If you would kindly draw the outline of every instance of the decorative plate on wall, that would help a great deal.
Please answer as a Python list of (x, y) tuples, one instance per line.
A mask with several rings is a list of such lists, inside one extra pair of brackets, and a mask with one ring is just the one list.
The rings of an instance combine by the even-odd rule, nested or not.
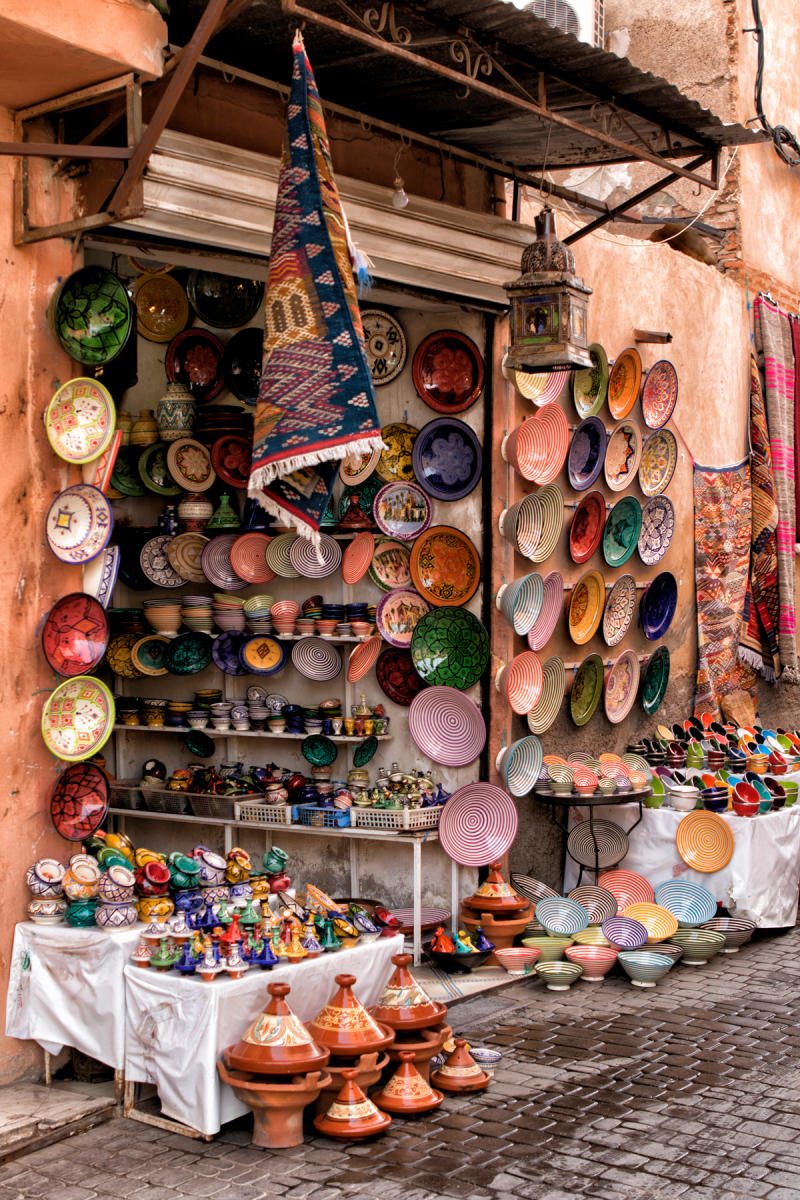
[(638, 350), (633, 346), (622, 351), (614, 363), (610, 374), (608, 388), (608, 404), (611, 414), (615, 420), (620, 420), (628, 415), (632, 409), (639, 394), (642, 375), (642, 363)]
[(385, 484), (400, 481), (410, 482), (414, 480), (414, 470), (412, 462), (413, 449), (419, 430), (406, 422), (393, 422), (382, 427), (381, 436), (385, 446), (380, 455), (376, 468), (377, 475)]
[(667, 647), (662, 645), (656, 649), (645, 665), (642, 672), (641, 695), (642, 705), (646, 714), (650, 716), (655, 714), (663, 701), (668, 686), (670, 670), (670, 656)]
[(379, 537), (376, 541), (375, 551), (369, 567), (369, 578), (384, 592), (411, 585), (410, 557), (411, 551), (408, 543), (395, 538)]
[(195, 270), (190, 273), (187, 283), (188, 297), (200, 320), (216, 328), (238, 328), (247, 324), (257, 314), (264, 292), (264, 282), (205, 271)]
[(456, 501), (472, 492), (480, 479), (482, 471), (482, 450), (477, 436), (470, 426), (454, 417), (444, 417), (433, 420), (422, 428), (414, 443), (412, 455), (413, 470), (417, 480), (429, 495), (444, 501)]
[(82, 564), (91, 560), (103, 550), (110, 539), (113, 527), (113, 514), (110, 502), (100, 490), (88, 484), (77, 484), (61, 492), (52, 503), (45, 518), (45, 530), (48, 543), (55, 556), (61, 561), (74, 564)]
[(376, 623), (378, 631), (389, 645), (401, 648), (407, 648), (411, 646), (413, 632), (417, 624), (431, 609), (430, 603), (411, 588), (397, 588), (387, 593), (379, 602), (376, 612)]
[(412, 367), (413, 382), (420, 398), (434, 410), (448, 414), (458, 413), (470, 407), (479, 398), (484, 382), (484, 364), (479, 349), (470, 338), (460, 332), (449, 330), (440, 330), (428, 335), (415, 351)]
[(677, 441), (671, 430), (663, 429), (652, 434), (644, 444), (638, 473), (640, 487), (645, 496), (651, 497), (665, 492), (673, 476), (677, 463)]
[(604, 466), (604, 473), (607, 485), (612, 491), (619, 492), (628, 487), (636, 477), (640, 462), (642, 450), (639, 429), (631, 422), (624, 422), (615, 429), (608, 443)]
[(191, 438), (182, 438), (170, 443), (167, 453), (167, 463), (171, 476), (183, 490), (198, 493), (208, 490), (216, 480), (216, 474), (212, 465), (210, 451), (200, 442)]
[(605, 682), (604, 701), (606, 715), (612, 724), (618, 724), (630, 713), (637, 696), (640, 673), (638, 656), (633, 650), (626, 650), (616, 659), (609, 671)]
[(410, 541), (426, 530), (431, 523), (432, 509), (429, 498), (418, 484), (405, 482), (387, 483), (375, 496), (373, 507), (374, 519), (382, 532), (391, 537), (397, 537), (405, 541)]
[(645, 636), (649, 640), (658, 640), (666, 633), (673, 619), (677, 605), (678, 588), (677, 581), (672, 573), (665, 571), (656, 576), (648, 586), (641, 599), (639, 610), (639, 621)]
[(361, 310), (361, 318), (364, 335), (366, 355), (375, 387), (387, 385), (400, 375), (406, 363), (408, 350), (406, 334), (401, 324), (392, 314), (380, 308), (369, 308)]
[(381, 653), (376, 663), (376, 677), (380, 687), (392, 702), (405, 707), (409, 706), (415, 697), (426, 685), (415, 671), (410, 651), (398, 648), (387, 646)]
[(109, 628), (105, 609), (93, 596), (82, 593), (71, 593), (59, 599), (47, 615), (42, 631), (42, 648), (49, 664), (61, 676), (69, 677), (85, 674), (93, 670), (102, 660), (108, 642)]
[(640, 502), (633, 496), (627, 496), (619, 500), (612, 508), (608, 516), (603, 535), (603, 555), (609, 566), (618, 567), (624, 564), (634, 554), (642, 527), (642, 510)]
[(567, 467), (570, 484), (575, 490), (582, 491), (592, 486), (600, 475), (603, 469), (608, 441), (606, 430), (602, 421), (597, 416), (591, 416), (582, 421), (573, 434), (567, 461)]
[(490, 654), (488, 633), (477, 617), (465, 608), (440, 607), (429, 611), (415, 626), (411, 640), (411, 651), (415, 669), (427, 683), (454, 687), (465, 691), (478, 681), (488, 666)]
[(125, 287), (112, 272), (101, 266), (87, 266), (73, 273), (63, 282), (52, 303), (49, 315), (55, 336), (67, 354), (76, 361), (83, 364), (95, 366), (110, 363), (121, 351), (133, 329), (133, 309)]
[(666, 554), (671, 543), (675, 527), (675, 514), (673, 505), (667, 496), (658, 495), (647, 501), (642, 510), (642, 527), (638, 542), (639, 555), (644, 564), (653, 565), (659, 562)]
[(434, 606), (450, 605), (455, 606), (465, 604), (474, 594), (479, 586), (481, 575), (481, 561), (479, 553), (470, 538), (455, 527), (440, 525), (432, 526), (415, 540), (411, 551), (410, 568), (413, 582), (420, 594)]
[(260, 328), (248, 327), (233, 335), (225, 347), (223, 362), (223, 369), (225, 384), (234, 395), (248, 405), (253, 406), (257, 403), (262, 371), (263, 347), (263, 332)]
[(97, 380), (82, 377), (70, 380), (57, 389), (48, 406), (45, 416), (45, 428), (51, 447), (59, 457), (72, 464), (83, 464), (95, 460), (109, 447), (115, 432), (115, 409), (111, 394), (105, 386)]
[(575, 511), (569, 528), (569, 549), (572, 560), (579, 564), (587, 561), (595, 553), (602, 539), (606, 518), (606, 504), (604, 495), (599, 490), (588, 493), (582, 498)]
[(592, 638), (599, 627), (605, 603), (605, 581), (599, 571), (589, 570), (579, 579), (573, 588), (568, 611), (568, 627), (571, 639), (577, 644), (584, 644)]
[(596, 711), (602, 697), (604, 680), (604, 667), (602, 658), (597, 654), (590, 654), (579, 664), (570, 693), (570, 715), (575, 725), (580, 726), (587, 724)]
[[(183, 488), (172, 476), (168, 464), (168, 444), (164, 442), (156, 442), (143, 449), (139, 456), (137, 467), (139, 475), (147, 490), (157, 495), (168, 497), (177, 497), (182, 494)], [(173, 442), (170, 446), (177, 444)]]
[(602, 632), (604, 640), (609, 647), (615, 646), (623, 640), (631, 625), (636, 609), (636, 584), (633, 574), (624, 574), (616, 580), (608, 595), (605, 606), (602, 624)]
[(609, 377), (609, 365), (605, 349), (598, 343), (594, 343), (589, 346), (589, 352), (592, 362), (591, 368), (575, 371), (572, 378), (572, 390), (573, 402), (578, 416), (582, 419), (595, 415), (600, 412), (607, 396)]
[(484, 718), (475, 704), (459, 690), (445, 686), (435, 686), (424, 690), (414, 698), (409, 710), (409, 733), (420, 750), (442, 766), (464, 767), (479, 757), (486, 740), (486, 728)]
[(676, 407), (678, 395), (678, 378), (676, 369), (670, 361), (665, 359), (657, 362), (648, 370), (642, 390), (641, 401), (642, 414), (646, 425), (651, 429), (658, 430), (668, 422)]
[(188, 388), (195, 400), (200, 403), (205, 403), (218, 395), (224, 386), (224, 348), (221, 342), (214, 334), (199, 328), (191, 328), (180, 333), (171, 341), (167, 350), (165, 365), (168, 381), (181, 383)]
[(41, 724), (43, 738), (47, 747), (56, 757), (69, 761), (83, 761), (98, 753), (112, 733), (115, 719), (114, 699), (108, 688), (98, 679), (88, 676), (79, 676), (62, 682), (45, 701)]
[(374, 472), (382, 452), (379, 448), (367, 452), (343, 459), (339, 466), (339, 477), (346, 486), (354, 487), (368, 479)]
[(51, 817), (57, 832), (68, 841), (81, 841), (89, 836), (103, 824), (107, 811), (109, 790), (108, 781), (104, 773), (92, 763), (74, 763), (66, 768), (55, 783), (51, 796), (50, 805)]
[(186, 327), (189, 319), (189, 303), (184, 289), (173, 275), (162, 274), (143, 274), (136, 280), (133, 290), (133, 300), (137, 314), (137, 332), (147, 340), (160, 343), (169, 341)]
[(502, 858), (515, 841), (518, 825), (517, 808), (510, 796), (502, 789), (492, 784), (475, 782), (465, 785), (452, 794), (442, 812), (439, 827), (439, 843), (451, 859), (464, 866), (485, 866)]

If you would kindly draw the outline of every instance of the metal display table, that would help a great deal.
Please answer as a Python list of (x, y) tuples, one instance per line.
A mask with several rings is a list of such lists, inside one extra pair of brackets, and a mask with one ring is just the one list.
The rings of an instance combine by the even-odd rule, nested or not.
[[(569, 834), (569, 810), (573, 808), (588, 808), (589, 829), (594, 845), (594, 863), (595, 883), (599, 878), (600, 871), (599, 856), (599, 848), (595, 832), (594, 815), (596, 808), (620, 805), (638, 804), (638, 817), (627, 830), (627, 834), (638, 826), (642, 819), (643, 811), (643, 800), (651, 794), (650, 788), (610, 795), (595, 793), (588, 796), (577, 792), (563, 793), (556, 793), (547, 788), (537, 785), (532, 792), (536, 799), (548, 805), (550, 809), (550, 818), (565, 834)], [(582, 864), (567, 850), (567, 854), (578, 864), (579, 870), (577, 884), (580, 885), (584, 869), (591, 869)], [(608, 864), (602, 869), (607, 869), (617, 864)]]

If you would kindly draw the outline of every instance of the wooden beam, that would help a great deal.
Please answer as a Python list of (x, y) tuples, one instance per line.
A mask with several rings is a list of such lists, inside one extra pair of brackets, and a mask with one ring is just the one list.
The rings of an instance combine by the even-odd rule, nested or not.
[(71, 144), (28, 142), (0, 142), (0, 155), (9, 155), (23, 157), (42, 157), (72, 159), (107, 159), (124, 160), (132, 157), (133, 151), (130, 147), (119, 147), (99, 146), (88, 144)]

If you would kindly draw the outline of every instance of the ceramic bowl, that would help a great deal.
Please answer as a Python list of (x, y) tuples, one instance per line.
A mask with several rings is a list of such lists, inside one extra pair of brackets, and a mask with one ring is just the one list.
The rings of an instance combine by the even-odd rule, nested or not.
[(583, 967), (577, 963), (552, 961), (537, 963), (534, 969), (543, 980), (549, 990), (560, 991), (566, 991), (583, 973)]
[(670, 783), (667, 784), (670, 805), (674, 810), (684, 812), (692, 811), (696, 806), (700, 794), (698, 788), (685, 785), (678, 785)]
[(654, 987), (659, 980), (674, 966), (670, 956), (664, 956), (654, 952), (640, 951), (620, 952), (618, 960), (629, 977), (633, 986), (644, 988)]
[(703, 928), (698, 929), (680, 929), (669, 939), (672, 943), (683, 947), (684, 953), (681, 962), (687, 965), (703, 965), (721, 951), (726, 939), (724, 933)]
[(26, 876), (26, 884), (33, 895), (46, 898), (55, 898), (63, 896), (63, 881), (66, 868), (55, 859), (43, 859), (27, 869)]
[(663, 942), (658, 944), (657, 950), (653, 951), (659, 955), (668, 957), (672, 960), (673, 964), (682, 958), (684, 951), (684, 947), (668, 942)]
[(566, 959), (579, 964), (583, 969), (582, 980), (586, 982), (597, 982), (601, 981), (617, 960), (617, 951), (611, 947), (574, 945), (566, 948), (565, 953)]
[(703, 923), (701, 928), (725, 935), (725, 941), (720, 951), (722, 953), (737, 953), (740, 947), (750, 941), (756, 928), (755, 922), (741, 918), (731, 917), (715, 918)]
[(534, 966), (540, 956), (540, 951), (529, 947), (513, 947), (504, 949), (496, 949), (494, 953), (495, 957), (508, 973), (513, 976), (524, 976), (532, 974)]
[(786, 795), (786, 807), (790, 807), (797, 801), (799, 785), (795, 782), (790, 781), (784, 783), (782, 785)]
[(50, 925), (63, 923), (68, 906), (68, 902), (62, 897), (51, 897), (40, 895), (33, 895), (27, 906), (27, 910), (30, 920), (37, 924), (45, 924)]
[(570, 937), (536, 936), (531, 938), (527, 937), (522, 939), (522, 945), (530, 949), (536, 949), (540, 951), (539, 963), (554, 962), (562, 960), (566, 949), (574, 940)]
[(129, 902), (133, 898), (135, 882), (134, 873), (127, 868), (117, 865), (112, 865), (108, 870), (102, 873), (98, 881), (97, 893), (101, 901), (115, 903)]
[(475, 1062), (489, 1075), (493, 1075), (503, 1056), (501, 1052), (487, 1047), (470, 1046), (469, 1052)]
[(616, 949), (603, 933), (601, 928), (596, 926), (590, 926), (585, 929), (575, 934), (572, 939), (574, 944), (580, 946), (596, 946), (608, 949), (611, 948)]
[(760, 800), (758, 807), (758, 813), (761, 815), (765, 815), (771, 812), (773, 808), (773, 802), (770, 800)]
[(426, 954), (436, 966), (448, 973), (468, 973), (478, 967), (482, 966), (492, 952), (488, 951), (463, 954), (438, 952), (426, 947)]
[(759, 806), (760, 802), (751, 802), (734, 798), (732, 804), (733, 810), (736, 815), (744, 817), (754, 817), (759, 811)]

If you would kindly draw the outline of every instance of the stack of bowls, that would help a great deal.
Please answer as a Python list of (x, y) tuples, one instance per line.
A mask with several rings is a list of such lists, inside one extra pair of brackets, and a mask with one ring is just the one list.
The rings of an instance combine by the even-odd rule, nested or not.
[(301, 636), (313, 636), (316, 628), (316, 623), (314, 619), (301, 614), (298, 618), (295, 625), (295, 633)]
[[(271, 716), (271, 712), (261, 700), (255, 699), (247, 701), (248, 720), (251, 730), (262, 731), (266, 729), (268, 720)], [(272, 724), (269, 729), (274, 732), (282, 732), (283, 727), (272, 729)]]
[(708, 811), (719, 813), (727, 810), (729, 801), (729, 791), (727, 787), (722, 785), (713, 785), (715, 786), (704, 787), (701, 791), (701, 795), (703, 803), (703, 807)]
[(210, 719), (210, 713), (204, 710), (197, 709), (189, 711), (186, 718), (190, 728), (195, 729), (204, 729), (208, 726)]
[(165, 715), (165, 724), (168, 726), (183, 728), (187, 726), (188, 713), (194, 708), (196, 709), (200, 706), (194, 705), (188, 701), (184, 701), (168, 700)]
[[(270, 614), (274, 633), (278, 636), (289, 636), (294, 633), (296, 621), (301, 611), (300, 606), (297, 602), (288, 600), (280, 600), (271, 605)], [(308, 613), (303, 614), (308, 617)]]
[(222, 731), (230, 729), (231, 725), (231, 711), (234, 705), (229, 701), (219, 701), (210, 704), (209, 708), (211, 717), (211, 722), (214, 729)]
[(303, 712), (299, 705), (289, 704), (283, 707), (283, 714), (286, 720), (286, 733), (304, 733), (303, 716)]
[(741, 780), (735, 783), (733, 794), (733, 809), (737, 816), (752, 817), (759, 812), (761, 797), (754, 787), (745, 781)]
[(675, 811), (690, 812), (696, 807), (700, 797), (699, 789), (695, 786), (678, 784), (669, 779), (665, 781), (670, 805)]
[(181, 610), (181, 617), (184, 625), (190, 630), (207, 634), (214, 634), (214, 625), (212, 611), (212, 602), (209, 597), (194, 595), (184, 595)]
[(246, 620), (243, 607), (244, 602), (241, 598), (221, 593), (215, 593), (213, 601), (213, 616), (218, 628), (225, 632), (244, 632), (246, 628)]
[(704, 965), (722, 949), (726, 940), (725, 934), (716, 930), (704, 928), (679, 928), (669, 941), (682, 947), (684, 952), (681, 961), (687, 965)]
[(276, 602), (274, 596), (267, 594), (257, 594), (244, 601), (243, 610), (248, 630), (255, 634), (269, 634), (272, 629), (272, 623), (270, 615), (271, 606)]
[(302, 617), (308, 619), (315, 621), (317, 618), (322, 617), (323, 599), (322, 595), (315, 595), (304, 599), (301, 607)]
[(797, 782), (787, 781), (782, 784), (786, 797), (786, 807), (790, 807), (797, 801), (798, 793), (798, 789), (800, 786)]
[(769, 758), (767, 754), (762, 752), (758, 752), (748, 756), (747, 763), (748, 770), (760, 775), (766, 774), (769, 767)]
[(181, 604), (180, 600), (152, 598), (143, 600), (143, 607), (144, 614), (149, 624), (159, 635), (170, 638), (176, 637), (181, 625)]
[(222, 700), (223, 698), (222, 690), (218, 688), (196, 689), (194, 708), (208, 710), (212, 704)]
[(763, 782), (770, 793), (772, 797), (772, 804), (773, 810), (778, 810), (784, 807), (787, 801), (787, 794), (785, 788), (774, 779), (765, 775)]
[(673, 965), (672, 957), (654, 952), (642, 950), (621, 952), (618, 956), (618, 960), (629, 977), (633, 986), (644, 988), (654, 987), (659, 980), (670, 970)]

